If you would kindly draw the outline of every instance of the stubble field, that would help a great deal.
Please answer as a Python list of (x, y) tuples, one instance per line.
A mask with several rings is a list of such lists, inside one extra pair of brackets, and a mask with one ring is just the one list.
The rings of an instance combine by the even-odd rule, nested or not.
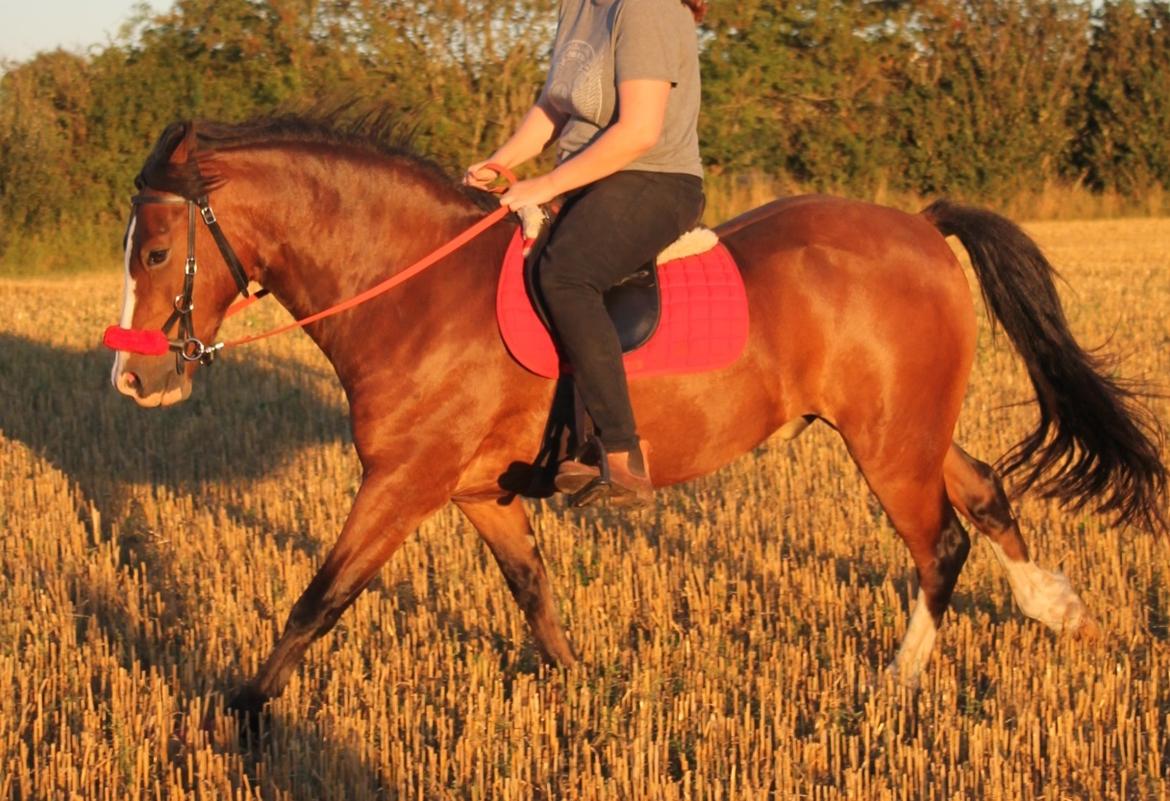
[[(580, 666), (566, 672), (543, 668), (489, 552), (453, 507), (424, 524), (295, 674), (260, 743), (246, 744), (219, 711), (225, 693), (257, 667), (342, 523), (359, 478), (342, 397), (328, 365), (303, 335), (289, 335), (238, 352), (198, 377), (195, 398), (173, 409), (148, 412), (115, 395), (108, 381), (111, 359), (95, 342), (119, 311), (120, 266), (76, 278), (0, 281), (0, 799), (17, 799), (745, 799), (1155, 799), (1170, 797), (1170, 544), (1027, 496), (1015, 505), (1038, 563), (1065, 572), (1103, 628), (1090, 643), (1058, 636), (1020, 614), (989, 549), (977, 541), (920, 689), (869, 691), (871, 677), (894, 655), (916, 594), (910, 559), (832, 431), (817, 425), (793, 444), (770, 443), (715, 476), (659, 494), (654, 509), (631, 515), (566, 510), (559, 500), (530, 508)], [(1073, 330), (1084, 345), (1108, 345), (1128, 377), (1170, 385), (1170, 219), (1029, 225), (1068, 283), (1061, 288)], [(1001, 336), (993, 340), (981, 312), (980, 354), (956, 438), (972, 453), (990, 461), (1024, 434), (1035, 412), (1025, 374)], [(264, 326), (282, 315), (269, 301), (232, 327)], [(1162, 422), (1170, 424), (1170, 400), (1151, 401)]]

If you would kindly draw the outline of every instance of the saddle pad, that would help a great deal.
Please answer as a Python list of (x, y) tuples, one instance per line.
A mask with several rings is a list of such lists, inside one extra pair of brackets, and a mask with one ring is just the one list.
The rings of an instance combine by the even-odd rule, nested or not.
[[(748, 306), (742, 278), (731, 254), (720, 242), (710, 250), (659, 264), (658, 273), (661, 298), (661, 315), (658, 327), (647, 343), (623, 356), (628, 378), (709, 371), (728, 366), (741, 355), (748, 336)], [(525, 368), (543, 377), (556, 378), (562, 371), (559, 355), (550, 335), (534, 311), (524, 285), (524, 243), (519, 229), (506, 252), (497, 289), (497, 318), (501, 335), (510, 354)]]

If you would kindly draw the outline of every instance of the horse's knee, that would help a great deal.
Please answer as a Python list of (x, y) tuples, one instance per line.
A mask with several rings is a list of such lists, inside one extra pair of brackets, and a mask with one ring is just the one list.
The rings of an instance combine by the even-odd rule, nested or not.
[(285, 629), (285, 634), (303, 635), (307, 634), (314, 638), (321, 636), (333, 628), (346, 607), (345, 603), (329, 603), (323, 595), (310, 587), (295, 603), (287, 619)]
[(493, 504), (471, 503), (459, 503), (460, 507), (475, 527), (491, 551), (510, 591), (522, 610), (531, 616), (552, 602), (546, 569), (532, 534), (531, 528), (522, 507), (500, 507)]

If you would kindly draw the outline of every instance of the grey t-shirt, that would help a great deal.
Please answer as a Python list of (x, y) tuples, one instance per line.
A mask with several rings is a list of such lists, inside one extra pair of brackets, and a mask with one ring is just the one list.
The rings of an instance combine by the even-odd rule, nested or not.
[(670, 81), (671, 85), (661, 137), (656, 145), (623, 169), (693, 174), (702, 178), (697, 132), (700, 92), (697, 33), (691, 11), (679, 0), (562, 0), (551, 67), (541, 98), (559, 112), (570, 116), (558, 139), (558, 163), (572, 156), (594, 140), (619, 117), (617, 85), (621, 80), (650, 79)]

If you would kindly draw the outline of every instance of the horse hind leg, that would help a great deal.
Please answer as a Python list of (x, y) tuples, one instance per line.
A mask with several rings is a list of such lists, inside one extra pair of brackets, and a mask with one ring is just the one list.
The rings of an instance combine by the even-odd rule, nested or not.
[(915, 686), (932, 653), (938, 630), (970, 548), (970, 541), (947, 499), (938, 458), (925, 453), (909, 458), (904, 450), (894, 454), (860, 452), (847, 438), (851, 453), (894, 527), (907, 546), (915, 565), (919, 582), (918, 598), (904, 638), (888, 671), (897, 682), (906, 686)]
[[(905, 636), (888, 670), (898, 682), (908, 686), (915, 686), (930, 657), (944, 614), (949, 606), (957, 581), (970, 549), (970, 540), (950, 505), (940, 500), (942, 493), (924, 493), (918, 498), (912, 498), (918, 492), (911, 490), (888, 504), (883, 502), (898, 532), (908, 547), (915, 563), (919, 582), (918, 597)], [(905, 494), (913, 496), (909, 503), (905, 501)]]
[(1055, 632), (1095, 633), (1096, 628), (1085, 606), (1063, 574), (1043, 569), (1030, 560), (1028, 549), (1013, 515), (1000, 478), (990, 466), (972, 457), (956, 444), (952, 444), (944, 462), (944, 477), (948, 496), (952, 504), (986, 537), (997, 560), (1006, 572), (1014, 598), (1025, 615), (1043, 623)]

